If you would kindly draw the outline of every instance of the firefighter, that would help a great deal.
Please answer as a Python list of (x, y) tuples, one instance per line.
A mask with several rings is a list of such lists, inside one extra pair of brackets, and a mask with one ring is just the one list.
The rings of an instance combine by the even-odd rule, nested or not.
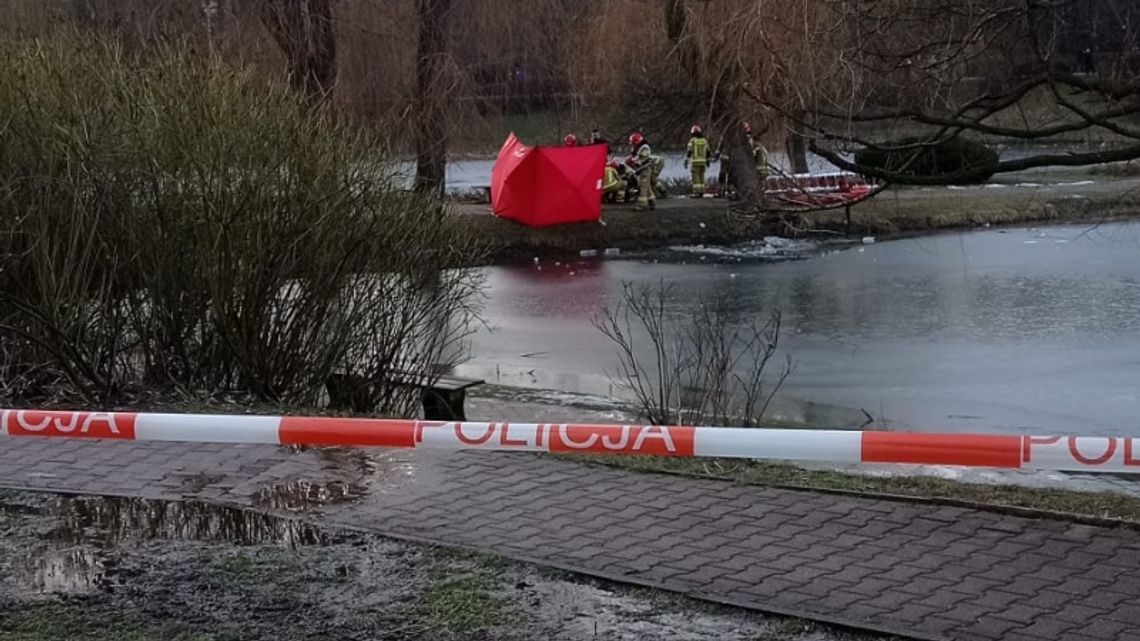
[(725, 141), (722, 139), (712, 157), (719, 162), (718, 179), (718, 196), (723, 198), (733, 196), (733, 190), (730, 178), (731, 158), (729, 153), (725, 149)]
[(572, 133), (570, 133), (565, 136), (564, 141), (564, 146), (570, 147), (574, 147), (578, 145), (577, 137)]
[(691, 136), (688, 142), (684, 164), (688, 169), (691, 165), (691, 180), (692, 186), (691, 195), (694, 199), (703, 197), (706, 188), (705, 181), (706, 168), (709, 163), (709, 142), (704, 136), (702, 128), (698, 125), (693, 125), (691, 129)]
[(626, 181), (625, 202), (636, 202), (639, 190), (639, 178), (637, 174), (631, 170), (625, 163), (619, 164), (619, 175)]
[(603, 201), (609, 203), (624, 203), (628, 183), (626, 179), (623, 175), (623, 167), (616, 161), (610, 161), (605, 168), (603, 187)]
[(743, 133), (746, 135), (748, 146), (751, 151), (755, 163), (761, 190), (765, 188), (766, 182), (770, 173), (769, 164), (769, 155), (767, 150), (759, 140), (753, 137), (752, 132), (752, 127), (746, 122), (741, 125)]
[(656, 197), (654, 191), (654, 169), (659, 159), (652, 154), (652, 150), (642, 134), (634, 131), (629, 137), (630, 155), (626, 162), (630, 169), (638, 176), (638, 195), (636, 211), (641, 211), (655, 209)]

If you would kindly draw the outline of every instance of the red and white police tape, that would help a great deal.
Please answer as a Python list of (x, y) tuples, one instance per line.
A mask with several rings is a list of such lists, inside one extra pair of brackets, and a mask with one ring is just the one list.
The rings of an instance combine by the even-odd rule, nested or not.
[(769, 459), (839, 463), (889, 463), (1096, 472), (1140, 472), (1140, 437), (1035, 436), (669, 426), (505, 423), (336, 418), (322, 417), (74, 412), (0, 409), (0, 436), (329, 446), (490, 450)]

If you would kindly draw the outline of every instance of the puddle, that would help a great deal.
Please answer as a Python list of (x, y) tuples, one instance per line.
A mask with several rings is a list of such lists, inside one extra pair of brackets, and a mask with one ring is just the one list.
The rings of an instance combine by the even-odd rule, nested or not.
[(418, 469), (416, 464), (414, 451), (397, 449), (345, 449), (327, 448), (319, 451), (326, 471), (343, 479), (350, 485), (345, 496), (349, 500), (358, 498), (370, 488), (380, 485), (398, 486), (415, 476)]
[(0, 564), (0, 569), (9, 569), (0, 581), (0, 596), (9, 593), (31, 597), (54, 595), (80, 596), (112, 589), (117, 583), (117, 556), (121, 550), (135, 548), (149, 541), (191, 541), (223, 543), (233, 546), (269, 544), (289, 549), (320, 544), (327, 538), (314, 527), (287, 519), (276, 518), (238, 509), (215, 506), (193, 501), (179, 502), (107, 497), (70, 497), (2, 493), (0, 499), (0, 557), (12, 559)]
[(29, 559), (25, 567), (28, 588), (35, 595), (58, 594), (74, 596), (92, 593), (109, 583), (110, 577), (103, 558), (92, 548), (80, 545), (63, 547), (49, 546), (40, 546)]
[(539, 570), (514, 578), (517, 589), (523, 592), (528, 603), (532, 637), (590, 641), (622, 639), (673, 639), (691, 641), (752, 641), (756, 639), (770, 639), (774, 641), (843, 641), (870, 637), (849, 635), (803, 621), (776, 618), (695, 601), (676, 595), (591, 581), (568, 581)]
[(326, 505), (350, 502), (362, 496), (368, 491), (364, 484), (335, 481), (327, 483), (316, 483), (305, 480), (298, 480), (272, 486), (261, 490), (253, 497), (254, 505), (259, 508), (292, 512), (302, 512)]
[[(372, 493), (382, 493), (395, 490), (422, 476), (421, 467), (414, 451), (393, 449), (317, 448), (303, 446), (292, 448), (303, 463), (298, 469), (305, 469), (305, 478), (287, 478), (257, 490), (250, 498), (255, 508), (295, 514), (316, 513), (323, 507), (352, 503)], [(320, 472), (313, 472), (312, 468), (318, 468)]]
[(409, 639), (408, 634), (388, 634), (408, 625), (405, 605), (423, 583), (419, 548), (375, 537), (332, 531), (324, 532), (289, 519), (268, 517), (243, 510), (202, 504), (92, 497), (67, 497), (0, 490), (0, 638), (16, 637), (35, 641), (64, 638), (102, 639), (113, 629), (133, 638), (235, 638), (267, 641), (285, 638)]
[(767, 626), (758, 618), (677, 611), (648, 599), (642, 599), (594, 585), (549, 579), (537, 572), (526, 576), (520, 584), (531, 602), (540, 602), (544, 605), (536, 614), (535, 628), (551, 633), (556, 632), (561, 639), (635, 639), (750, 640), (761, 638)]
[(273, 543), (292, 547), (322, 543), (322, 535), (316, 528), (296, 521), (195, 501), (174, 502), (144, 499), (101, 497), (58, 497), (51, 512), (57, 524), (46, 537), (56, 544), (76, 544), (95, 538), (107, 545), (159, 539), (223, 542), (238, 545)]

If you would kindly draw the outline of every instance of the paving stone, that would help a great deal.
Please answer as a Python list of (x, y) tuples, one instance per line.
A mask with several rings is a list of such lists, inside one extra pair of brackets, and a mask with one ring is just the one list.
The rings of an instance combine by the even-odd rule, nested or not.
[(1135, 622), (1121, 622), (1098, 616), (1090, 621), (1079, 624), (1080, 631), (1086, 635), (1102, 639), (1135, 639), (1140, 637), (1140, 630)]
[(993, 640), (1005, 640), (1012, 630), (1024, 628), (1023, 624), (994, 617), (987, 616), (957, 628), (957, 635), (961, 638), (969, 638)]
[(965, 625), (970, 625), (982, 619), (987, 617), (996, 610), (1003, 609), (992, 605), (973, 602), (958, 603), (952, 608), (941, 613), (940, 616), (961, 621)]
[(1026, 625), (1030, 624), (1038, 620), (1044, 615), (1049, 614), (1049, 611), (1039, 608), (1033, 607), (1018, 603), (999, 609), (992, 615), (998, 618), (1016, 622)]
[[(1078, 626), (1078, 624), (1073, 623), (1054, 618), (1044, 618), (1036, 621), (1024, 628), (1018, 629), (1017, 633), (1041, 639), (1064, 639), (1067, 632)], [(1095, 634), (1097, 631), (1087, 627), (1083, 626), (1086, 632), (1090, 631)], [(1123, 628), (1114, 628), (1118, 631)]]

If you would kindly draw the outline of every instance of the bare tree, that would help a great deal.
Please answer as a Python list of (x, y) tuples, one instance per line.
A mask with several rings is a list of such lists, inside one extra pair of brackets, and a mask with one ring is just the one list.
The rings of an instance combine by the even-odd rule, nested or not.
[[(1140, 55), (1140, 5), (1124, 0), (1002, 0), (979, 2), (889, 0), (881, 2), (815, 2), (815, 20), (779, 25), (801, 45), (770, 49), (776, 64), (812, 71), (777, 78), (777, 93), (751, 92), (756, 102), (783, 115), (811, 137), (809, 149), (842, 168), (898, 183), (942, 184), (962, 178), (956, 175), (914, 176), (905, 171), (860, 165), (843, 152), (863, 148), (903, 151), (935, 146), (967, 134), (999, 142), (1025, 143), (1062, 141), (1095, 143), (1089, 151), (1065, 152), (1042, 151), (998, 162), (986, 169), (998, 173), (1050, 166), (1078, 166), (1140, 158)], [(815, 64), (795, 64), (815, 58)]]
[(447, 90), (444, 86), (445, 81), (444, 70), (448, 39), (447, 34), (448, 19), (452, 0), (417, 0), (418, 36), (416, 62), (416, 89), (413, 111), (417, 160), (415, 186), (418, 191), (442, 193), (445, 188), (445, 177), (447, 146)]
[(331, 0), (260, 0), (262, 20), (285, 55), (288, 81), (293, 88), (310, 100), (323, 101), (331, 96), (337, 77), (336, 41)]
[(665, 16), (666, 34), (671, 47), (670, 54), (693, 88), (695, 94), (691, 97), (700, 103), (696, 106), (706, 112), (704, 119), (712, 125), (712, 130), (721, 132), (720, 148), (731, 165), (730, 174), (744, 207), (753, 208), (761, 202), (763, 188), (757, 176), (752, 146), (739, 126), (750, 118), (742, 110), (740, 87), (744, 79), (742, 66), (731, 56), (726, 55), (722, 44), (712, 41), (698, 30), (702, 28), (684, 0), (665, 0)]
[(1053, 165), (1075, 166), (1140, 158), (1140, 5), (1133, 0), (877, 0), (649, 0), (607, 3), (596, 0), (539, 0), (522, 4), (501, 0), (222, 0), (211, 2), (168, 0), (0, 0), (0, 29), (45, 29), (60, 15), (92, 28), (111, 30), (129, 44), (145, 45), (169, 35), (198, 38), (215, 29), (220, 55), (272, 71), (279, 59), (267, 49), (281, 49), (292, 86), (308, 97), (327, 99), (335, 86), (338, 103), (375, 122), (398, 115), (412, 125), (393, 132), (417, 151), (417, 186), (422, 190), (442, 190), (449, 133), (503, 109), (563, 109), (567, 101), (622, 113), (625, 126), (643, 128), (654, 142), (680, 139), (691, 122), (700, 122), (731, 151), (742, 193), (760, 194), (734, 127), (743, 120), (771, 132), (766, 140), (786, 147), (796, 172), (805, 170), (807, 149), (842, 167), (891, 182), (942, 184), (962, 176), (927, 177), (855, 163), (850, 152), (862, 149), (922, 150), (965, 136), (1001, 143), (1089, 143), (1077, 152), (1042, 151), (996, 162), (993, 171), (1006, 172)]
[(665, 0), (665, 20), (667, 37), (673, 49), (673, 53), (688, 76), (696, 79), (697, 52), (690, 32), (688, 10), (685, 0)]

